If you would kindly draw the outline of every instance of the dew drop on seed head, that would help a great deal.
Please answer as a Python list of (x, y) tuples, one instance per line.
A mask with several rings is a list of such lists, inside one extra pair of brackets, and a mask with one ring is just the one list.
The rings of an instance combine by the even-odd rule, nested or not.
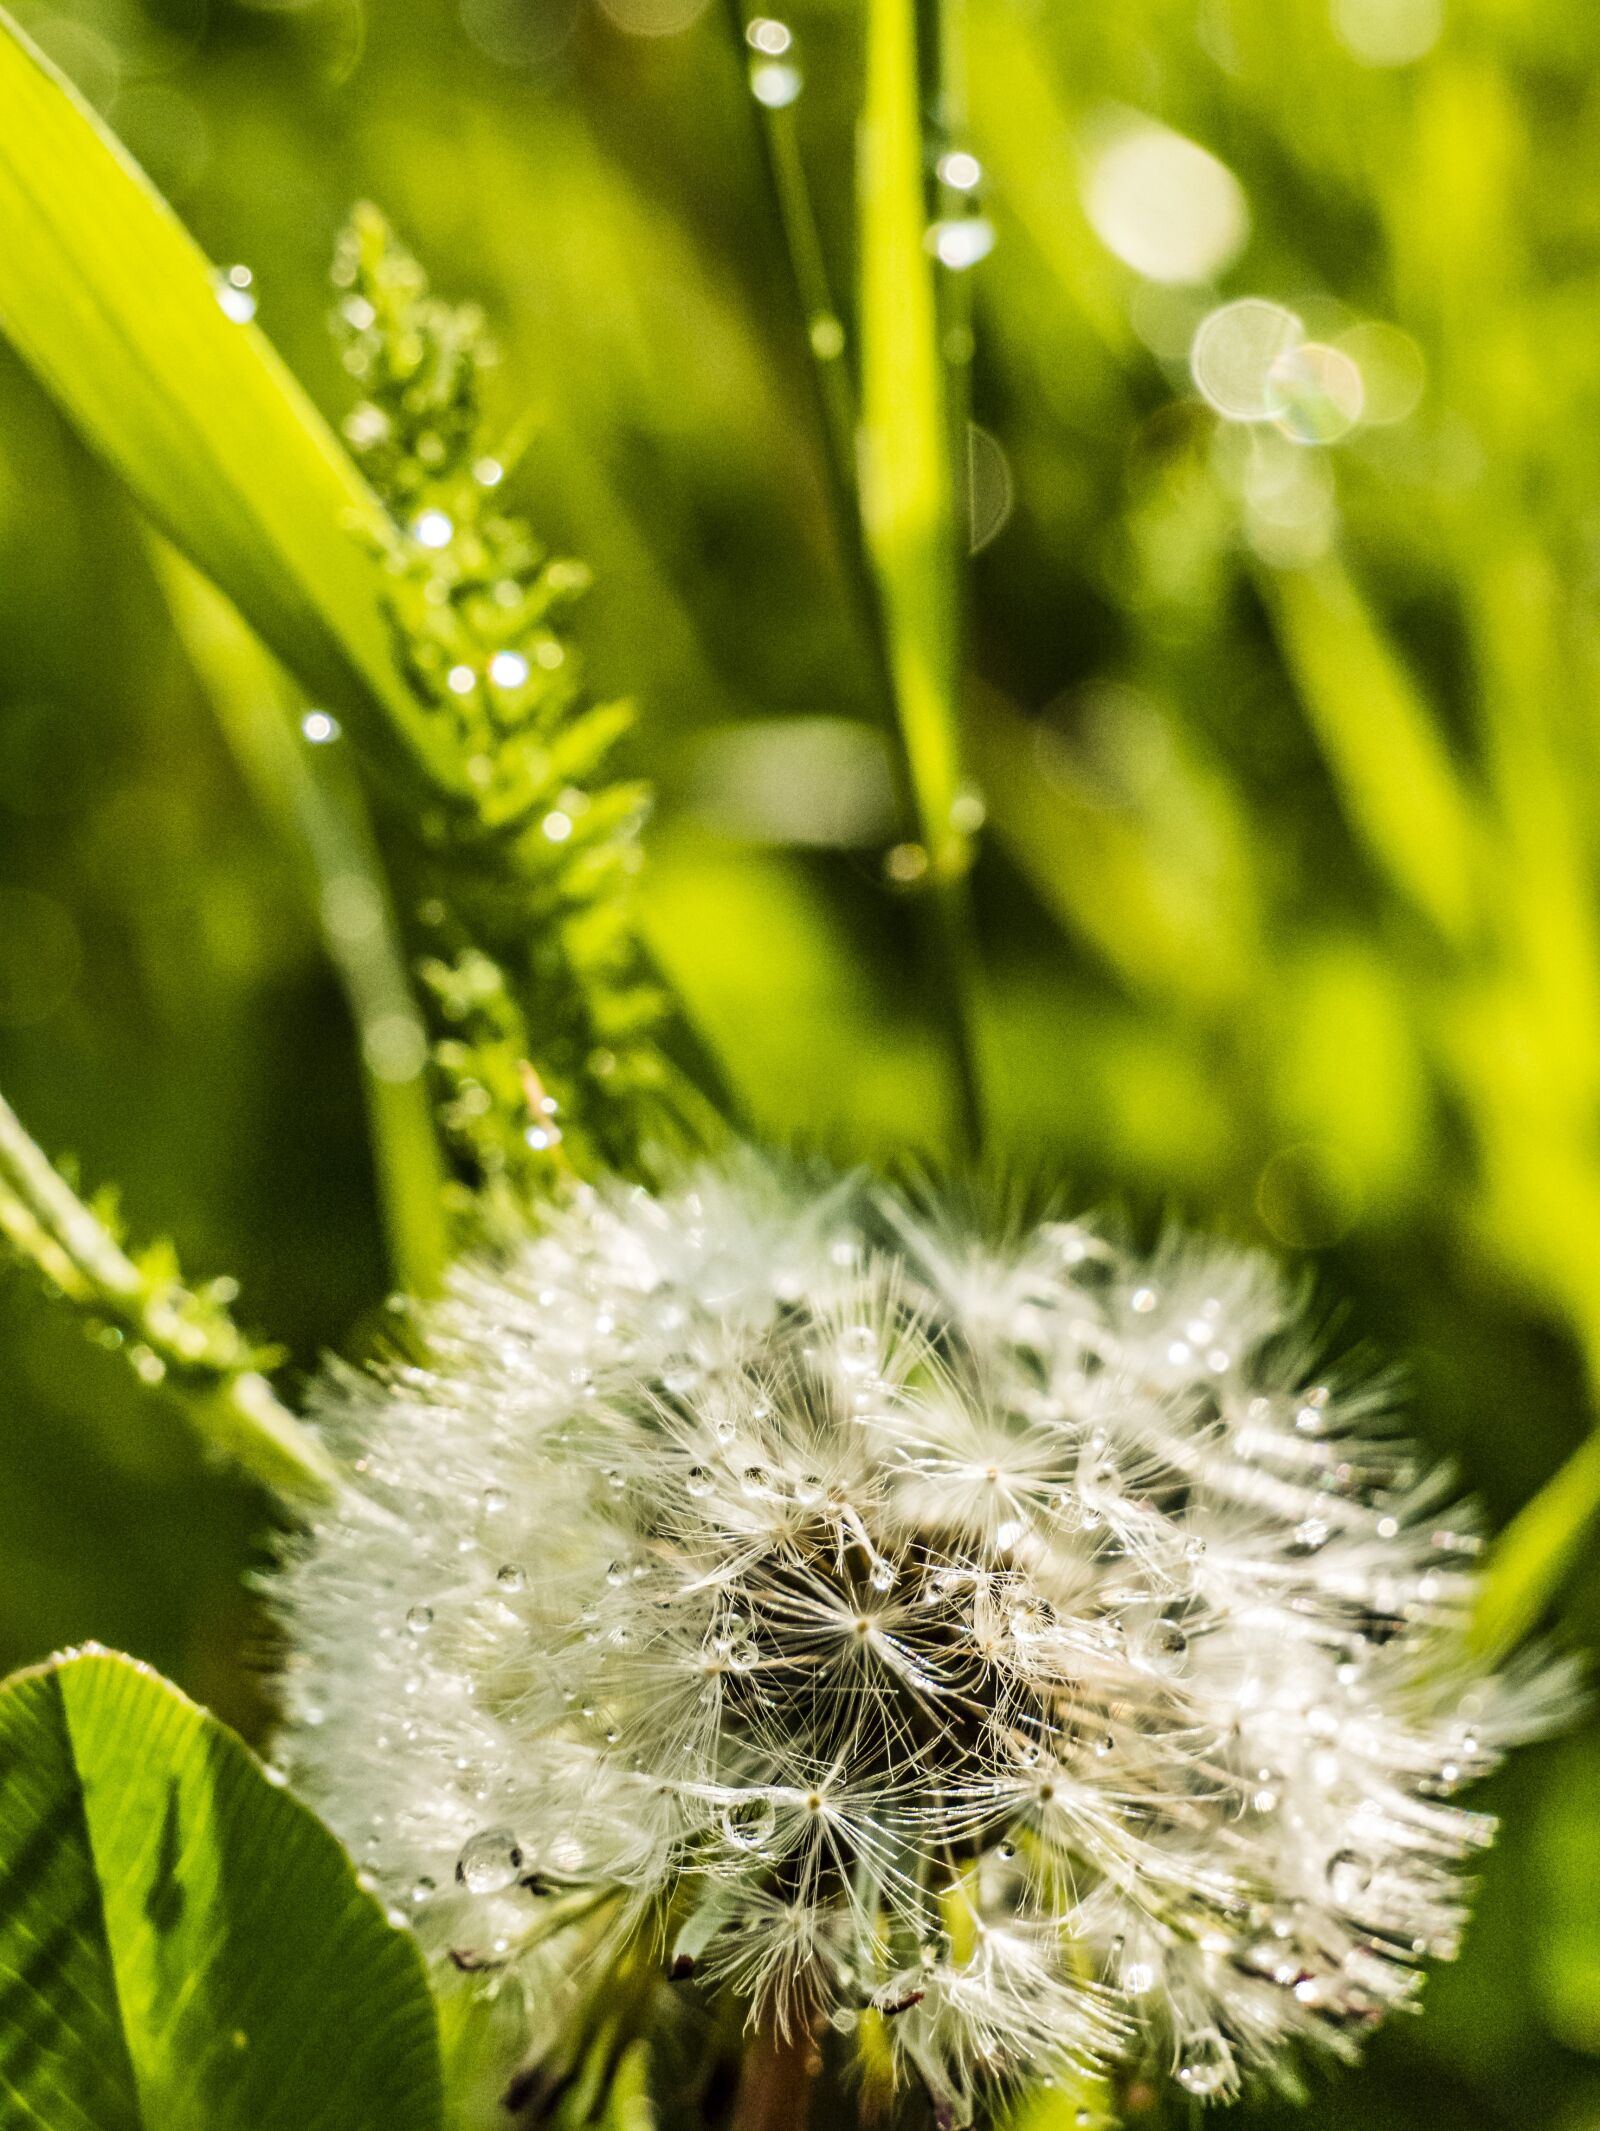
[(873, 1589), (880, 1593), (886, 1593), (892, 1588), (896, 1580), (896, 1570), (894, 1564), (887, 1560), (879, 1560), (874, 1565), (870, 1573), (869, 1581)]
[(723, 1806), (720, 1816), (722, 1831), (731, 1844), (742, 1850), (755, 1851), (764, 1846), (771, 1834), (776, 1817), (772, 1803), (763, 1797), (750, 1796)]
[(508, 1563), (501, 1566), (497, 1573), (496, 1582), (501, 1590), (513, 1593), (521, 1592), (526, 1586), (526, 1574), (518, 1564)]
[(1326, 1876), (1331, 1896), (1342, 1908), (1361, 1900), (1370, 1887), (1373, 1874), (1367, 1861), (1354, 1850), (1341, 1850), (1329, 1860)]
[(426, 1903), (436, 1890), (435, 1882), (426, 1875), (415, 1880), (410, 1891), (410, 1898), (413, 1905), (420, 1906)]
[(693, 1498), (702, 1499), (710, 1493), (712, 1485), (712, 1475), (709, 1469), (702, 1465), (693, 1465), (688, 1468), (685, 1479), (686, 1492)]
[(1183, 1630), (1174, 1623), (1158, 1619), (1149, 1626), (1142, 1639), (1142, 1653), (1152, 1669), (1164, 1673), (1172, 1673), (1180, 1670), (1188, 1650), (1188, 1640)]
[(507, 1507), (509, 1498), (505, 1490), (497, 1486), (490, 1486), (483, 1490), (481, 1501), (483, 1513), (488, 1516), (500, 1515)]
[(870, 1325), (858, 1324), (847, 1328), (841, 1335), (839, 1342), (840, 1365), (846, 1374), (859, 1377), (871, 1373), (876, 1367), (878, 1360), (878, 1336)]
[(499, 1827), (481, 1831), (470, 1838), (461, 1851), (456, 1863), (456, 1879), (474, 1894), (487, 1894), (501, 1891), (513, 1884), (523, 1863), (523, 1854), (515, 1836), (509, 1828)]
[(434, 1619), (433, 1609), (425, 1603), (411, 1606), (406, 1615), (406, 1626), (412, 1635), (418, 1637), (426, 1635), (433, 1625)]
[(1217, 2029), (1204, 2029), (1195, 2036), (1186, 2051), (1177, 2073), (1178, 2083), (1191, 2095), (1203, 2099), (1221, 2094), (1231, 2086), (1234, 2078), (1234, 2064), (1231, 2048)]

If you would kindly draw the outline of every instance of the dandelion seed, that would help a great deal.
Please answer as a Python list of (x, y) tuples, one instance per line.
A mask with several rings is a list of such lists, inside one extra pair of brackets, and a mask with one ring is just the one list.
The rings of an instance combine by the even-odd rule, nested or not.
[(1440, 1800), (1561, 1715), (1569, 1682), (1530, 1663), (1483, 1675), (1465, 1638), (1477, 1568), (1471, 1516), (1450, 1516), (1405, 1444), (1371, 1426), (1372, 1398), (1297, 1375), (1290, 1304), (1258, 1260), (1180, 1247), (1135, 1267), (1082, 1228), (1053, 1224), (995, 1245), (869, 1185), (809, 1185), (744, 1158), (655, 1199), (621, 1187), (580, 1192), (508, 1264), (458, 1271), (450, 1299), (427, 1318), (428, 1360), (325, 1385), (318, 1419), (367, 1469), (285, 1563), (276, 1592), (294, 1663), (286, 1752), (296, 1775), (446, 1967), (562, 1961), (559, 1901), (579, 1890), (602, 1907), (616, 1953), (671, 1907), (696, 1920), (668, 1964), (737, 1993), (755, 2016), (853, 2034), (868, 2003), (897, 2065), (959, 2123), (994, 2075), (1074, 2081), (1117, 2064), (1161, 2065), (1194, 2101), (1223, 2101), (1312, 2045), (1336, 2051), (1415, 1994), (1418, 1958), (1454, 1951), (1466, 1904), (1456, 1867), (1491, 1837), (1490, 1820)]

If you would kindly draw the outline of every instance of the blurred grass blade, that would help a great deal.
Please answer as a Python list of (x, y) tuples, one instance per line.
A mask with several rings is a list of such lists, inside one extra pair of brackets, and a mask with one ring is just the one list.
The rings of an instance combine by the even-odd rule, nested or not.
[(0, 1244), (42, 1275), (55, 1294), (90, 1318), (112, 1329), (140, 1380), (171, 1395), (202, 1442), (234, 1459), (263, 1482), (296, 1499), (316, 1499), (331, 1491), (337, 1472), (320, 1443), (278, 1400), (261, 1369), (263, 1358), (236, 1329), (215, 1288), (190, 1289), (183, 1284), (170, 1247), (158, 1245), (132, 1257), (100, 1214), (82, 1202), (0, 1097)]
[(440, 2131), (443, 2107), (437, 2030), (421, 1957), (410, 1935), (393, 1929), (333, 1838), (309, 1810), (272, 1783), (231, 1732), (133, 1660), (91, 1650), (11, 1679), (0, 1700), (0, 1989), (7, 2015), (0, 2027), (0, 2116), (17, 2131)]
[(1496, 1657), (1510, 1650), (1535, 1626), (1571, 1570), (1600, 1510), (1600, 1433), (1592, 1434), (1510, 1524), (1494, 1548), (1479, 1594), (1472, 1625), (1473, 1640), (1481, 1651)]
[(429, 755), (421, 715), (395, 664), (380, 598), (381, 577), (366, 546), (380, 535), (381, 514), (354, 467), (260, 332), (223, 314), (208, 264), (157, 193), (76, 93), (0, 12), (0, 327), (87, 441), (114, 467), (156, 522), (223, 590), (308, 689), (350, 721), (391, 773)]
[(1425, 702), (1343, 567), (1332, 560), (1309, 569), (1262, 573), (1261, 584), (1292, 674), (1344, 801), (1349, 820), (1404, 894), (1455, 944), (1467, 941), (1478, 917), (1475, 877), (1477, 829), (1469, 802)]
[(293, 859), (349, 1003), (361, 1057), (377, 1185), (383, 1206), (394, 1276), (400, 1286), (418, 1297), (437, 1291), (449, 1253), (443, 1171), (427, 1086), (427, 1037), (416, 1006), (364, 797), (346, 751), (338, 745), (307, 746), (299, 736), (293, 692), (236, 614), (207, 582), (167, 548), (157, 560), (180, 636), (211, 698), (226, 738), (262, 810)]
[(866, 98), (859, 138), (861, 405), (859, 480), (863, 529), (880, 596), (889, 667), (919, 833), (927, 858), (937, 946), (967, 1137), (978, 1142), (982, 1123), (974, 1028), (974, 957), (964, 879), (971, 852), (960, 809), (959, 708), (961, 643), (961, 585), (951, 441), (927, 223), (916, 0), (868, 0)]

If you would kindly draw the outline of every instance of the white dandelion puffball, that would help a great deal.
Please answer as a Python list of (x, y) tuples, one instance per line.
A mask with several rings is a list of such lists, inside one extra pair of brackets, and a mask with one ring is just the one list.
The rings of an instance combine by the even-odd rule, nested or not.
[(1458, 1867), (1493, 1831), (1453, 1795), (1557, 1714), (1565, 1683), (1529, 1665), (1497, 1678), (1473, 1667), (1464, 1632), (1480, 1540), (1384, 1425), (1378, 1399), (1310, 1383), (1282, 1283), (1255, 1258), (1186, 1246), (1136, 1266), (1083, 1228), (1053, 1222), (996, 1245), (862, 1180), (821, 1185), (749, 1158), (695, 1176), (668, 1195), (585, 1189), (504, 1265), (464, 1269), (425, 1323), (427, 1362), (330, 1380), (319, 1418), (356, 1467), (343, 1495), (275, 1580), (288, 1645), (286, 1763), (437, 1956), (554, 2007), (561, 1973), (633, 1945), (787, 2032), (871, 2034), (956, 2123), (996, 2079), (1069, 2079), (1119, 2064), (1220, 2100), (1251, 2076), (1291, 2083), (1305, 2042), (1343, 2054), (1459, 1942), (1465, 1903)]

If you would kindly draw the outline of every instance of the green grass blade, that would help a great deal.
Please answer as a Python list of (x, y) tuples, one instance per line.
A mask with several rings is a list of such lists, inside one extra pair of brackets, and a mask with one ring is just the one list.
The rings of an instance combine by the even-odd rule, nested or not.
[(306, 1808), (273, 1784), (233, 1734), (140, 1664), (90, 1651), (13, 1678), (0, 1693), (0, 2119), (18, 2131), (440, 2131), (443, 2107), (437, 2026), (415, 1942), (389, 1924), (331, 1835)]
[(1600, 1431), (1588, 1437), (1539, 1493), (1524, 1507), (1495, 1545), (1479, 1595), (1472, 1624), (1474, 1642), (1484, 1651), (1497, 1656), (1511, 1649), (1535, 1626), (1577, 1560), (1578, 1554), (1600, 1511)]
[(381, 523), (374, 500), (333, 436), (258, 330), (223, 315), (207, 262), (159, 196), (74, 90), (0, 13), (0, 327), (89, 444), (111, 464), (162, 530), (221, 588), (304, 685), (355, 725), (374, 756), (395, 774), (428, 755), (430, 740), (394, 660), (371, 549)]
[(282, 840), (318, 922), (350, 1008), (361, 1060), (374, 1164), (395, 1281), (413, 1296), (436, 1291), (449, 1255), (443, 1166), (433, 1124), (427, 1081), (427, 1037), (414, 999), (384, 870), (354, 766), (341, 746), (306, 746), (297, 729), (296, 702), (281, 673), (229, 605), (168, 548), (157, 559), (176, 626), (259, 808)]
[(962, 791), (959, 739), (961, 586), (951, 442), (932, 263), (925, 242), (927, 223), (915, 0), (868, 0), (867, 82), (859, 145), (861, 398), (859, 478), (862, 523), (881, 602), (888, 662), (919, 833), (928, 859), (935, 948), (951, 1026), (966, 1136), (978, 1141), (982, 1124), (974, 1029), (973, 952), (964, 877), (970, 854), (958, 804)]
[(1426, 703), (1348, 574), (1336, 560), (1308, 569), (1262, 574), (1262, 589), (1303, 704), (1342, 795), (1351, 824), (1408, 899), (1452, 942), (1465, 943), (1477, 922), (1478, 827), (1470, 803)]

